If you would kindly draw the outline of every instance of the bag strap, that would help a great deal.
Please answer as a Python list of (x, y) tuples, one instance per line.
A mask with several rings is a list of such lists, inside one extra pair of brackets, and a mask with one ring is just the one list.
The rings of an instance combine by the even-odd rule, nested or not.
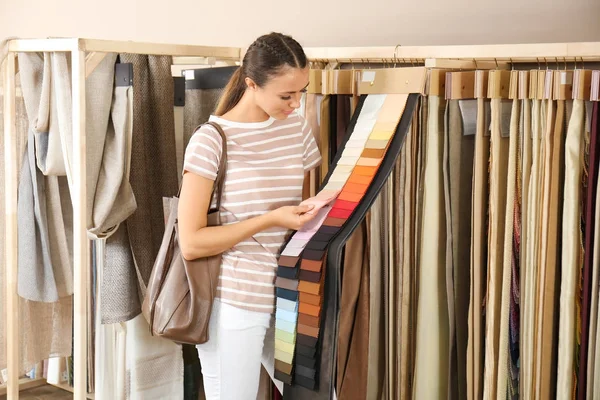
[(221, 126), (217, 123), (213, 121), (209, 121), (204, 124), (210, 125), (216, 129), (220, 135), (222, 140), (222, 151), (218, 168), (216, 178), (213, 185), (213, 190), (211, 194), (211, 203), (212, 201), (212, 197), (216, 192), (216, 210), (219, 211), (221, 203), (227, 167), (227, 139), (225, 134)]
[[(222, 140), (222, 150), (216, 177), (213, 185), (213, 189), (211, 193), (210, 201), (212, 204), (212, 199), (216, 192), (216, 211), (220, 210), (222, 196), (226, 173), (227, 165), (227, 139), (225, 134), (221, 126), (217, 123), (213, 121), (207, 121), (197, 127), (194, 131), (196, 131), (204, 125), (210, 125), (217, 130)], [(181, 186), (183, 185), (180, 185), (177, 197), (180, 198)]]

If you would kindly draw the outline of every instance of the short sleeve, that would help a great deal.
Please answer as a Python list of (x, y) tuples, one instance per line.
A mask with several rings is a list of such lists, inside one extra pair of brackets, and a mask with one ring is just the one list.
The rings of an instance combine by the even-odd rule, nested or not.
[(222, 151), (222, 139), (219, 133), (214, 128), (205, 125), (196, 131), (191, 138), (186, 148), (184, 160), (183, 173), (188, 171), (211, 180), (216, 180), (218, 168)]
[(302, 127), (303, 143), (303, 161), (304, 171), (308, 172), (320, 165), (322, 160), (321, 156), (310, 125), (306, 119), (302, 117), (300, 117)]

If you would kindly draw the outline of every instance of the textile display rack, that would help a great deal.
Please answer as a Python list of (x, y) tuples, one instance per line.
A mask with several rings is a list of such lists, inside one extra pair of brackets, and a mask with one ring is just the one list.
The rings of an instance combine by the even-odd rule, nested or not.
[[(71, 77), (73, 105), (72, 112), (73, 138), (73, 189), (72, 193), (73, 217), (73, 285), (74, 289), (73, 316), (74, 399), (87, 399), (86, 378), (88, 327), (86, 322), (88, 318), (87, 294), (92, 289), (89, 268), (90, 252), (86, 227), (86, 105), (86, 78), (102, 61), (107, 52), (173, 56), (174, 76), (187, 66), (213, 64), (217, 61), (233, 64), (239, 62), (243, 56), (243, 50), (236, 47), (222, 47), (130, 42), (75, 38), (17, 39), (7, 41), (6, 49), (0, 49), (0, 65), (3, 71), (4, 104), (5, 192), (5, 250), (3, 263), (6, 269), (6, 298), (7, 342), (6, 348), (8, 377), (5, 391), (9, 400), (19, 399), (19, 391), (33, 386), (47, 384), (44, 379), (19, 381), (19, 298), (17, 292), (17, 194), (19, 169), (16, 136), (16, 75), (18, 71), (17, 52), (65, 52), (71, 54), (73, 72)], [(532, 63), (541, 66), (561, 66), (574, 62), (576, 68), (590, 62), (600, 61), (600, 42), (572, 43), (442, 46), (329, 47), (309, 47), (304, 49), (310, 61), (334, 64), (381, 64), (389, 66), (418, 67), (397, 69), (394, 81), (411, 87), (412, 93), (429, 94), (414, 77), (415, 70), (426, 70), (505, 69), (516, 64)], [(397, 93), (403, 93), (404, 88), (399, 88)], [(379, 83), (373, 78), (371, 85)]]

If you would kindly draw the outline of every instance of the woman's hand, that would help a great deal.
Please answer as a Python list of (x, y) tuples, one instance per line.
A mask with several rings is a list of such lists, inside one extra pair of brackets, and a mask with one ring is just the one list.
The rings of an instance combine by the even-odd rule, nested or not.
[(301, 229), (306, 223), (314, 218), (318, 213), (311, 214), (307, 213), (314, 208), (314, 205), (306, 205), (304, 206), (284, 206), (270, 212), (269, 215), (272, 221), (273, 225), (286, 228), (288, 229), (297, 230)]

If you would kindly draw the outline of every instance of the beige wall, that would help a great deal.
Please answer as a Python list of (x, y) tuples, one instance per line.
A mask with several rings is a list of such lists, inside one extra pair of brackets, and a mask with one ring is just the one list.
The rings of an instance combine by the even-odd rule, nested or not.
[(240, 0), (78, 0), (0, 0), (0, 39), (7, 36), (32, 37), (65, 36), (177, 43), (246, 46), (258, 35), (273, 30), (293, 34), (304, 46), (368, 46), (387, 45), (466, 44), (586, 41), (600, 41), (600, 0), (456, 0), (366, 0), (302, 0), (298, 1)]

